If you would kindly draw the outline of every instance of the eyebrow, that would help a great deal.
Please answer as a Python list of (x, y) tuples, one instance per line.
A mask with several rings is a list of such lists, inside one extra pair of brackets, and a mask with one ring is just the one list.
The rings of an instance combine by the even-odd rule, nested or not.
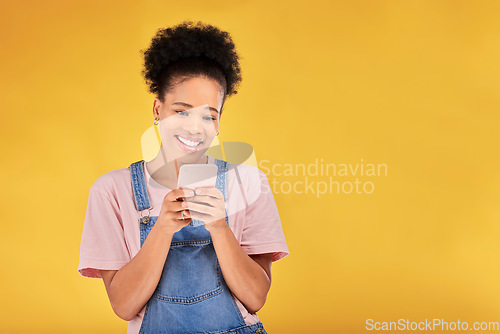
[[(176, 103), (172, 103), (172, 105), (178, 104), (189, 108), (193, 108), (193, 106), (189, 104), (182, 102), (174, 102)], [(209, 109), (217, 113), (219, 113), (219, 112), (216, 108), (212, 107), (209, 106)]]

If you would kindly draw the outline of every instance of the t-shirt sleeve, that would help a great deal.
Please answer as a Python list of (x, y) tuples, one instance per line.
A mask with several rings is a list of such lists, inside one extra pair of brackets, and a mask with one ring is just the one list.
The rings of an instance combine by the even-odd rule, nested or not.
[(123, 224), (120, 216), (118, 204), (109, 198), (111, 197), (101, 183), (96, 181), (90, 190), (85, 218), (82, 233), (78, 271), (82, 276), (94, 278), (102, 278), (99, 269), (110, 270), (118, 270), (130, 261), (130, 257), (124, 236)]
[(249, 255), (268, 253), (273, 253), (272, 261), (274, 262), (283, 258), (289, 254), (289, 252), (283, 231), (276, 203), (267, 179), (265, 173), (258, 169), (254, 169), (254, 173), (249, 173), (250, 175), (248, 182), (249, 186), (248, 193), (249, 202), (245, 212), (245, 221), (242, 233), (241, 246), (244, 251)]

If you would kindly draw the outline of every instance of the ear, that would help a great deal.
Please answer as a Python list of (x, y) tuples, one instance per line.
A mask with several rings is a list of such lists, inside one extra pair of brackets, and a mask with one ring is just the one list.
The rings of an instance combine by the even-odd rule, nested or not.
[(160, 116), (160, 111), (162, 107), (162, 103), (160, 99), (156, 97), (153, 103), (153, 116), (156, 120), (157, 117), (159, 120)]

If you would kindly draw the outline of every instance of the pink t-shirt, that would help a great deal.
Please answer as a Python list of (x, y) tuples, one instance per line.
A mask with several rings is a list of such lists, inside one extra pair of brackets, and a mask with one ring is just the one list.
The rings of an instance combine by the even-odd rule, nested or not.
[[(99, 269), (108, 270), (118, 270), (130, 261), (140, 250), (140, 233), (139, 222), (140, 214), (136, 209), (132, 189), (131, 175), (129, 168), (123, 168), (104, 173), (91, 186), (82, 234), (78, 272), (84, 277), (101, 278)], [(228, 213), (228, 224), (243, 250), (249, 255), (267, 253), (273, 253), (273, 262), (283, 258), (289, 254), (276, 204), (266, 176), (262, 171), (250, 165), (229, 164), (226, 209)], [(170, 190), (154, 181), (149, 174), (146, 167), (144, 170), (150, 202), (153, 207), (150, 216), (158, 216), (163, 199)], [(233, 295), (236, 303), (247, 325), (260, 321), (256, 313), (249, 313), (242, 303)], [(133, 320), (129, 321), (127, 334), (139, 333), (146, 305)], [(209, 156), (208, 163), (215, 163), (215, 159)]]

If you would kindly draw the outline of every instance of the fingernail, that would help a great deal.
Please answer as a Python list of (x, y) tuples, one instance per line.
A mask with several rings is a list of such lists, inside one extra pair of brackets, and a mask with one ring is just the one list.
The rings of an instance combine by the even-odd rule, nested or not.
[(187, 202), (182, 202), (182, 206), (184, 207), (188, 207), (188, 206)]

